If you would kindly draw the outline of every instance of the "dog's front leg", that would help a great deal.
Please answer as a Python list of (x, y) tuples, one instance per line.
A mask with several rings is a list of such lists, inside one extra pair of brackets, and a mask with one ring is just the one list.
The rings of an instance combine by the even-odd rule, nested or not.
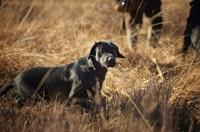
[(70, 100), (76, 92), (77, 92), (82, 88), (81, 85), (80, 81), (75, 81), (72, 83), (71, 90), (68, 97), (69, 97)]
[[(78, 96), (76, 95), (81, 93), (84, 94), (81, 90), (82, 88), (80, 84), (76, 82), (75, 81), (72, 85), (72, 88), (69, 94), (68, 99), (70, 102), (70, 104), (80, 104), (82, 107), (82, 104), (86, 104), (88, 105), (83, 105), (83, 107), (88, 108), (85, 106), (88, 106), (89, 102), (88, 104), (89, 101), (83, 97), (79, 96), (81, 95)], [(80, 93), (77, 93), (78, 92)]]
[(74, 90), (75, 91), (73, 87), (69, 94), (69, 99), (71, 99), (74, 94)]
[(100, 91), (101, 89), (101, 85), (98, 77), (95, 77), (96, 84), (94, 88), (93, 88), (95, 92), (94, 98), (94, 102), (98, 109), (98, 110), (100, 117), (102, 128), (104, 128), (106, 131), (107, 127), (107, 124), (105, 118), (104, 108), (102, 104), (102, 99)]
[(85, 109), (85, 113), (86, 111), (87, 113), (92, 111), (93, 113), (94, 108), (94, 104), (89, 100), (86, 98), (73, 98), (72, 100), (72, 104), (76, 104), (79, 105)]

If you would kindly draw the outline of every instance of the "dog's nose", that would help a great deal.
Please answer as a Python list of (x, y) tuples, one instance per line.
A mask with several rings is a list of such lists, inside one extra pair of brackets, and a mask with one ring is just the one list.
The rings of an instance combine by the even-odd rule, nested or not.
[(107, 60), (110, 62), (115, 62), (115, 59), (111, 57)]
[(107, 67), (114, 67), (116, 62), (115, 58), (113, 57), (109, 57), (107, 61)]

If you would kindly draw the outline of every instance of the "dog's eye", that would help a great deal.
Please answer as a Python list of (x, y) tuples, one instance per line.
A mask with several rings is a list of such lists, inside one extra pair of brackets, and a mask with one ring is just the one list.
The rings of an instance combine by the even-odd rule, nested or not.
[(102, 48), (101, 51), (103, 53), (105, 53), (107, 51), (106, 48)]

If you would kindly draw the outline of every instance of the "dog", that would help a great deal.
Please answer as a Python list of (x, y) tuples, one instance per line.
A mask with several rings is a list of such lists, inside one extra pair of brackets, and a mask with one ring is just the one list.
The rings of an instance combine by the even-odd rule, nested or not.
[[(58, 100), (62, 102), (73, 99), (73, 98), (82, 99), (88, 100), (88, 96), (87, 91), (89, 91), (92, 96), (95, 96), (95, 92), (94, 88), (96, 84), (96, 79), (97, 77), (99, 82), (100, 87), (99, 91), (101, 90), (104, 79), (106, 74), (109, 67), (114, 67), (116, 64), (116, 58), (125, 58), (119, 51), (117, 46), (111, 42), (101, 41), (95, 43), (91, 49), (90, 53), (86, 56), (79, 59), (65, 66), (57, 67), (38, 67), (27, 70), (19, 74), (12, 80), (4, 85), (0, 90), (0, 97), (8, 92), (7, 91), (13, 88), (14, 104), (18, 105), (24, 103), (32, 98), (33, 98), (34, 103), (38, 97), (42, 97), (44, 100), (48, 100), (52, 98), (56, 98)], [(83, 103), (80, 103), (81, 106), (87, 108), (91, 106), (83, 101)]]

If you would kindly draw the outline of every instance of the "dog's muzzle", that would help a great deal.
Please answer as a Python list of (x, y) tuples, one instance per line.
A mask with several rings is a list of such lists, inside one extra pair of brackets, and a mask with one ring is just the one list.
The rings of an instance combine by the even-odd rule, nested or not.
[(114, 67), (115, 66), (116, 62), (115, 58), (111, 57), (109, 57), (107, 61), (107, 67)]

